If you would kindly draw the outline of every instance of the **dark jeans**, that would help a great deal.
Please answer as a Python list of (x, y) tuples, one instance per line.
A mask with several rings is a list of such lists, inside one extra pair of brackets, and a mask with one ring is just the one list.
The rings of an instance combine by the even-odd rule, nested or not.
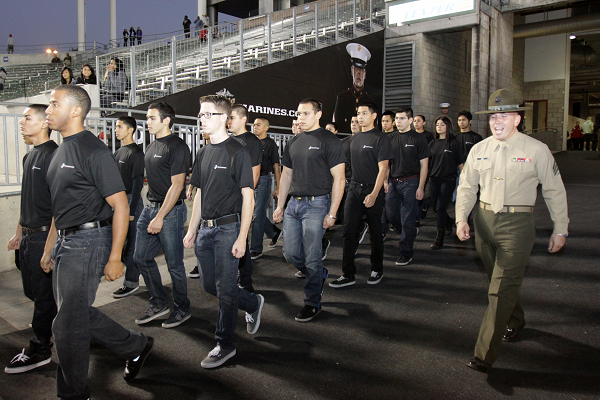
[(236, 222), (212, 228), (201, 228), (197, 233), (195, 252), (199, 267), (200, 279), (204, 290), (219, 299), (219, 309), (215, 337), (220, 346), (225, 349), (235, 349), (235, 337), (234, 332), (237, 320), (238, 308), (251, 314), (258, 309), (258, 300), (257, 296), (237, 287), (238, 259), (232, 255), (232, 248), (239, 235), (240, 223)]
[(254, 191), (255, 195), (255, 205), (253, 218), (250, 251), (262, 253), (263, 249), (263, 235), (265, 234), (270, 238), (274, 237), (279, 230), (269, 219), (267, 215), (267, 209), (272, 193), (271, 189), (272, 175), (262, 175), (259, 179), (258, 184)]
[(456, 184), (456, 174), (444, 177), (430, 177), (431, 200), (436, 212), (437, 218), (437, 229), (445, 228), (449, 217), (447, 211), (448, 204), (450, 203)]
[(91, 395), (87, 382), (89, 363), (89, 349), (91, 340), (102, 345), (124, 359), (130, 359), (140, 355), (147, 342), (147, 337), (140, 333), (126, 329), (92, 306), (94, 302), (99, 284), (110, 255), (112, 243), (112, 226), (107, 226), (99, 229), (83, 230), (69, 236), (58, 239), (53, 249), (54, 266), (53, 277), (53, 288), (58, 310), (52, 329), (54, 334), (58, 362), (57, 379), (57, 396), (66, 399), (87, 399)]
[(155, 208), (148, 205), (143, 210), (137, 225), (137, 234), (134, 259), (138, 266), (151, 295), (150, 302), (152, 306), (162, 308), (169, 305), (168, 298), (162, 283), (160, 272), (154, 258), (162, 246), (169, 273), (172, 278), (174, 309), (187, 313), (190, 307), (190, 302), (187, 296), (187, 282), (183, 259), (184, 248), (183, 243), (183, 228), (187, 215), (187, 208), (185, 204), (174, 206), (164, 220), (162, 230), (157, 234), (149, 234), (147, 230), (149, 224), (157, 214), (160, 208)]
[(123, 286), (131, 288), (139, 287), (139, 280), (140, 270), (134, 260), (134, 256), (137, 233), (137, 223), (143, 209), (143, 202), (141, 197), (135, 211), (134, 220), (129, 222), (129, 228), (128, 230), (126, 246), (123, 252), (123, 262), (126, 267), (125, 277)]
[(252, 276), (253, 267), (248, 240), (247, 238), (246, 243), (245, 253), (243, 257), (239, 259), (238, 270), (238, 284), (244, 288), (248, 288), (252, 287), (253, 283)]
[(305, 305), (320, 307), (321, 299), (323, 276), (322, 249), (322, 239), (325, 232), (323, 228), (323, 221), (329, 210), (331, 202), (331, 194), (314, 197), (302, 197), (299, 201), (295, 196), (291, 198), (285, 210), (283, 224), (284, 238), (283, 253), (287, 261), (291, 263), (300, 271), (306, 275), (304, 290), (306, 297), (304, 301)]
[(401, 235), (399, 243), (400, 251), (400, 256), (412, 257), (414, 253), (413, 246), (417, 231), (415, 225), (415, 213), (416, 193), (419, 183), (419, 178), (413, 178), (402, 182), (390, 183), (388, 192), (386, 198), (386, 215), (390, 223), (397, 227), (401, 227)]
[(30, 340), (30, 346), (33, 351), (45, 355), (50, 354), (52, 346), (51, 340), (52, 334), (52, 323), (57, 313), (57, 309), (52, 288), (52, 273), (45, 273), (40, 266), (40, 261), (43, 254), (48, 232), (36, 232), (22, 237), (19, 250), (19, 260), (24, 292), (27, 297), (34, 302), (34, 310), (32, 324), (33, 330), (35, 337)]
[(361, 224), (363, 215), (366, 215), (366, 221), (369, 226), (369, 231), (371, 243), (371, 253), (370, 257), (371, 269), (378, 272), (383, 272), (383, 256), (384, 250), (382, 228), (381, 220), (384, 206), (384, 197), (385, 193), (383, 188), (378, 195), (374, 205), (368, 209), (363, 203), (365, 197), (372, 192), (373, 186), (362, 187), (355, 183), (351, 183), (349, 188), (345, 206), (345, 212), (346, 218), (344, 222), (343, 245), (343, 255), (342, 268), (344, 276), (353, 278), (356, 273), (356, 267), (354, 262), (356, 250), (358, 246), (358, 234)]

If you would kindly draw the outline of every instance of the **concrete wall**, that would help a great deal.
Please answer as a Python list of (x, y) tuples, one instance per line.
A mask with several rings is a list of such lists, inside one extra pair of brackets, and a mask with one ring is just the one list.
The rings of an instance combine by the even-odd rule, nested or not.
[(563, 135), (566, 135), (566, 128), (564, 116), (565, 82), (564, 78), (555, 80), (539, 81), (525, 82), (524, 87), (524, 100), (548, 100), (548, 105), (547, 124), (548, 128), (552, 128), (556, 129), (558, 133), (557, 144), (558, 149), (562, 148), (563, 139)]
[[(51, 63), (54, 54), (41, 53), (43, 54), (3, 54), (0, 58), (0, 66), (7, 68), (14, 65), (36, 64)], [(59, 52), (59, 56), (61, 60), (61, 63), (67, 52)], [(77, 53), (78, 52), (69, 51), (70, 56), (74, 59)], [(4, 61), (7, 57), (9, 61)]]

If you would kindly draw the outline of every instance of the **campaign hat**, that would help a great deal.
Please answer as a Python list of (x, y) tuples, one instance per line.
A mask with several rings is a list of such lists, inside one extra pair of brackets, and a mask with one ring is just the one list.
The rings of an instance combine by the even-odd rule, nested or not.
[(533, 107), (520, 107), (521, 102), (518, 98), (515, 93), (508, 89), (499, 89), (493, 93), (490, 97), (488, 101), (488, 109), (476, 112), (475, 114), (488, 114), (495, 113), (514, 112), (531, 109)]

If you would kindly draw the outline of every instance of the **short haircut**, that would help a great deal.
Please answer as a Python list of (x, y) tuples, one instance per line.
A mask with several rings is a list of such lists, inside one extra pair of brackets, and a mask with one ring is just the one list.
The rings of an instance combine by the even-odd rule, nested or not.
[(300, 101), (299, 105), (308, 104), (310, 104), (312, 107), (315, 114), (320, 111), (322, 111), (322, 103), (317, 100), (311, 98), (307, 98), (301, 101)]
[(334, 122), (330, 122), (325, 125), (332, 125), (335, 130), (337, 131), (339, 130), (338, 125)]
[(55, 88), (54, 91), (61, 91), (65, 92), (66, 96), (69, 100), (72, 106), (77, 106), (81, 108), (81, 120), (83, 121), (86, 117), (90, 110), (91, 106), (91, 100), (87, 91), (79, 86), (75, 85), (62, 85)]
[[(48, 107), (47, 105), (41, 104), (31, 104), (27, 106), (27, 108), (31, 109), (33, 113), (37, 115), (40, 120), (45, 121), (46, 116), (45, 112)], [(50, 135), (51, 131), (52, 130), (48, 127), (46, 128), (48, 135)]]
[(270, 120), (265, 116), (259, 116), (254, 119), (259, 119), (263, 121), (267, 126), (270, 126)]
[(241, 118), (247, 118), (248, 116), (248, 110), (244, 105), (236, 103), (231, 106), (231, 112), (235, 111), (240, 117)]
[(401, 113), (405, 113), (408, 119), (414, 118), (413, 117), (413, 111), (411, 107), (405, 106), (401, 106), (396, 110), (395, 114)]
[(378, 113), (378, 109), (377, 105), (373, 102), (363, 102), (359, 104), (358, 107), (368, 107), (370, 113)]
[(128, 116), (123, 116), (118, 118), (118, 121), (121, 121), (125, 123), (128, 127), (129, 128), (133, 128), (133, 133), (135, 133), (137, 126), (136, 120), (132, 117)]
[(153, 102), (148, 106), (148, 110), (153, 109), (158, 110), (161, 121), (162, 122), (165, 118), (170, 117), (169, 129), (173, 126), (175, 115), (174, 109), (168, 103), (164, 102)]
[(214, 104), (216, 109), (220, 112), (224, 113), (228, 119), (231, 115), (232, 107), (231, 101), (227, 97), (220, 95), (208, 95), (200, 98), (199, 100), (200, 106), (204, 103), (210, 103)]
[(424, 121), (422, 122), (426, 122), (426, 120), (425, 116), (421, 114), (418, 114), (414, 117), (419, 117)]
[(466, 117), (469, 121), (472, 121), (473, 117), (471, 112), (467, 110), (462, 110), (458, 115), (458, 117), (462, 116)]
[(385, 116), (390, 116), (390, 117), (392, 120), (392, 122), (395, 118), (395, 113), (389, 110), (386, 110), (386, 111), (382, 113), (382, 117)]

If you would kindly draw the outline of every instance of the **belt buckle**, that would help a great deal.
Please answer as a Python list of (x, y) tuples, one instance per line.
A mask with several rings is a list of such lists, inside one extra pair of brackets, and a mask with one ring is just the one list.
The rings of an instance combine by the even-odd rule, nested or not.
[(205, 227), (207, 227), (212, 228), (216, 226), (215, 221), (216, 220), (207, 220), (203, 221), (205, 222)]

